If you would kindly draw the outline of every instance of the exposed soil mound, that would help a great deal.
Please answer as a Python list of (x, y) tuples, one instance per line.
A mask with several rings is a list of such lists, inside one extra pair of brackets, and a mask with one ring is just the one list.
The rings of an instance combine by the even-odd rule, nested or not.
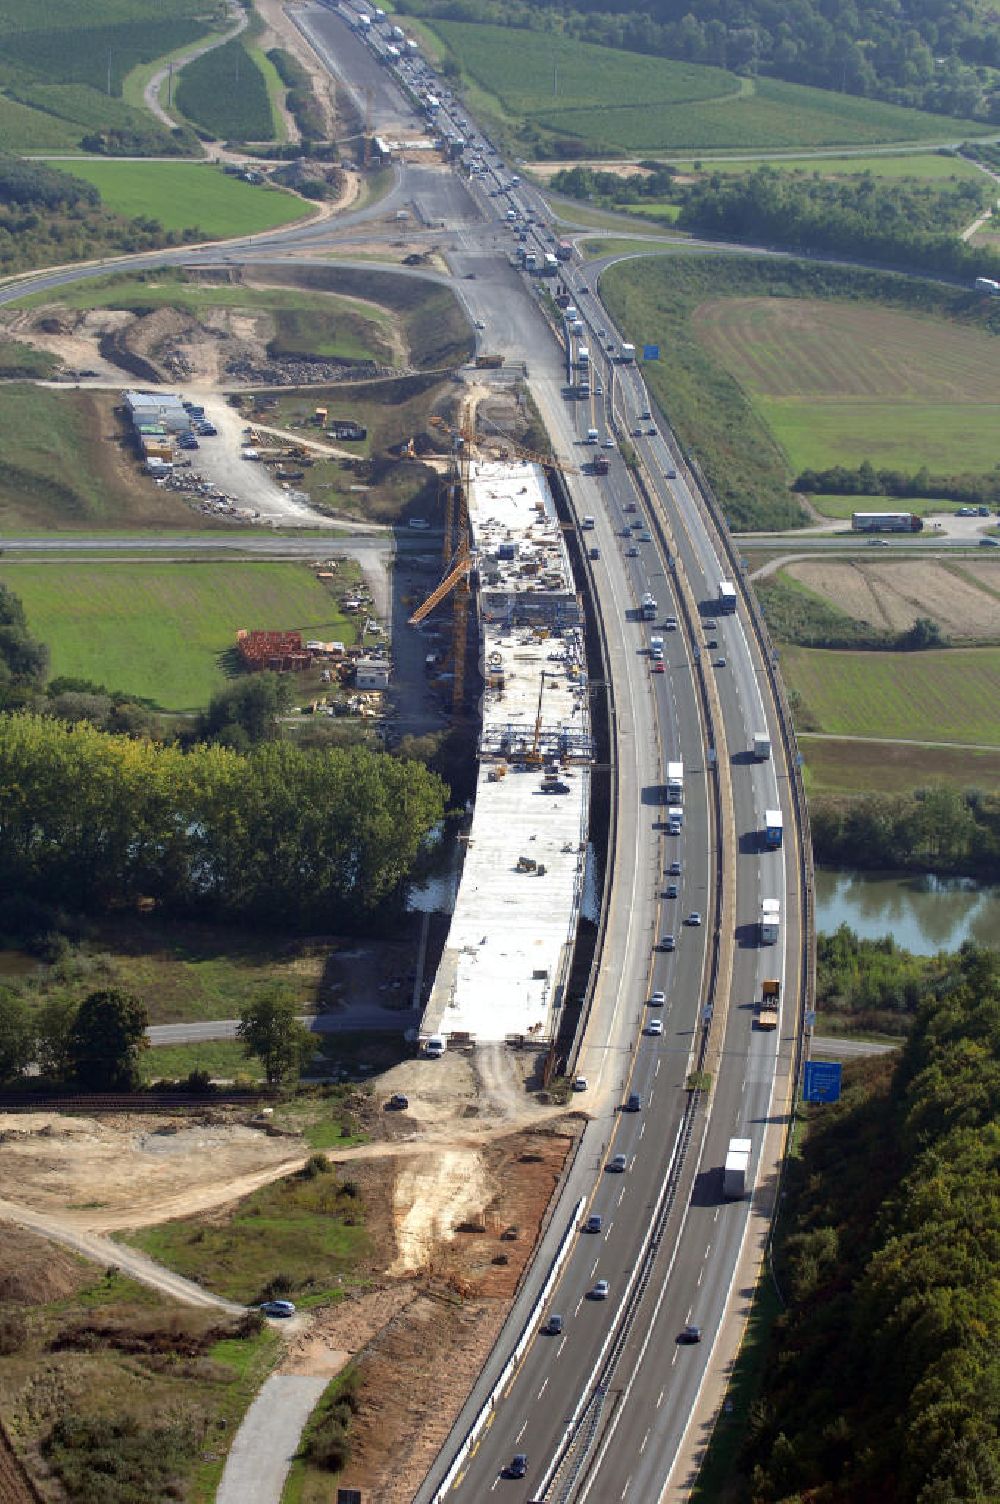
[(0, 1303), (26, 1307), (66, 1298), (84, 1283), (92, 1273), (72, 1256), (48, 1241), (10, 1223), (0, 1223)]

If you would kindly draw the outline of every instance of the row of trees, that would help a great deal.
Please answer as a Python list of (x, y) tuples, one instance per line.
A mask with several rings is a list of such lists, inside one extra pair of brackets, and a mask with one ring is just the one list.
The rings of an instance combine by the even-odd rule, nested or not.
[(292, 53), (280, 48), (273, 48), (266, 53), (287, 89), (286, 104), (294, 118), (303, 141), (321, 141), (325, 135), (323, 114), (315, 95), (309, 73)]
[(778, 1248), (777, 1273), (790, 1304), (775, 1324), (742, 1460), (754, 1504), (809, 1498), (835, 1504), (877, 1499), (884, 1504), (952, 1504), (1000, 1498), (1000, 1407), (997, 1403), (997, 1357), (1000, 1345), (1000, 1201), (996, 1195), (1000, 1092), (1000, 953), (968, 947), (941, 967), (916, 1011), (913, 1030), (897, 1064), (885, 1059), (857, 1068), (842, 1103), (815, 1111), (800, 1159), (790, 1160), (784, 1189), (785, 1229)]
[(880, 0), (713, 0), (711, 6), (691, 5), (690, 0), (537, 0), (403, 0), (400, 9), (457, 20), (486, 22), (561, 32), (601, 45), (717, 66), (750, 76), (764, 75), (960, 117), (1000, 121), (1000, 41), (993, 17), (972, 3), (938, 0), (886, 7)]
[(876, 869), (891, 868), (947, 874), (995, 876), (1000, 869), (1000, 796), (939, 785), (902, 794), (870, 794), (859, 796), (823, 796), (810, 801), (811, 825), (815, 857), (819, 863)]
[(10, 890), (78, 912), (100, 913), (150, 900), (167, 913), (326, 931), (368, 923), (396, 899), (422, 848), (425, 836), (444, 813), (445, 785), (422, 765), (358, 747), (309, 752), (279, 741), (242, 754), (225, 747), (198, 745), (188, 750), (103, 733), (86, 724), (71, 726), (35, 714), (0, 716), (0, 869)]
[[(94, 990), (78, 1002), (70, 996), (56, 995), (34, 1010), (15, 988), (0, 988), (0, 1085), (15, 1083), (34, 1067), (43, 1083), (99, 1091), (132, 1091), (141, 1083), (140, 1057), (147, 1048), (148, 1010), (140, 998), (122, 988)], [(267, 1084), (273, 1088), (297, 1076), (314, 1051), (312, 1037), (297, 1016), (294, 1003), (279, 986), (264, 989), (242, 1010), (237, 1032), (247, 1058), (256, 1057), (263, 1065)]]
[(938, 497), (964, 503), (995, 505), (1000, 502), (1000, 465), (987, 474), (966, 473), (949, 475), (931, 474), (925, 466), (915, 472), (908, 473), (888, 468), (877, 469), (866, 459), (856, 469), (840, 465), (821, 470), (807, 469), (799, 474), (793, 483), (793, 489), (813, 494), (872, 496), (887, 496), (903, 499)]

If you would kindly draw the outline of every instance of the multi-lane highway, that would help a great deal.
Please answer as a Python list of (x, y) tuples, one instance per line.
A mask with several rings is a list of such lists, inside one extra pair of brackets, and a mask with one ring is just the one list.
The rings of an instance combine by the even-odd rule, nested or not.
[[(450, 263), (488, 351), (523, 360), (556, 454), (585, 467), (596, 451), (611, 460), (606, 479), (583, 474), (569, 482), (577, 513), (595, 520), (585, 539), (608, 647), (614, 696), (618, 796), (615, 871), (602, 972), (580, 1065), (594, 1114), (553, 1223), (584, 1199), (560, 1278), (544, 1309), (531, 1309), (531, 1281), (514, 1320), (532, 1319), (537, 1329), (513, 1378), (495, 1399), (490, 1423), (450, 1483), (455, 1496), (479, 1500), (501, 1485), (508, 1498), (659, 1499), (682, 1447), (730, 1293), (750, 1215), (750, 1201), (723, 1202), (720, 1173), (730, 1136), (752, 1139), (754, 1177), (760, 1170), (766, 1128), (776, 1110), (773, 1087), (792, 1055), (799, 945), (798, 868), (759, 846), (764, 808), (782, 807), (789, 831), (795, 829), (782, 753), (759, 649), (742, 616), (717, 613), (719, 583), (730, 571), (699, 503), (686, 485), (662, 422), (651, 423), (649, 398), (636, 367), (618, 362), (621, 344), (593, 282), (577, 264), (563, 269), (590, 349), (588, 399), (568, 394), (573, 365), (543, 321), (529, 278), (514, 269), (512, 232), (541, 259), (554, 243), (542, 203), (477, 139), (467, 205), (456, 205)], [(666, 834), (663, 777), (668, 756), (685, 761), (685, 819), (680, 835)], [(786, 1002), (781, 1028), (773, 1034), (753, 1028), (753, 1005), (765, 976), (781, 979)], [(776, 946), (757, 943), (761, 898), (780, 898), (784, 918)], [(638, 453), (646, 483), (640, 491), (616, 448), (626, 434)], [(707, 1044), (712, 1091), (691, 1094), (688, 1079)], [(770, 730), (776, 756), (758, 764), (747, 755), (755, 731)], [(425, 65), (412, 61), (406, 78), (414, 90), (438, 87)], [(434, 1497), (453, 1450), (446, 1448), (419, 1499)], [(663, 674), (649, 652), (653, 634), (665, 638)], [(636, 608), (647, 593), (658, 602), (651, 622)], [(701, 1328), (699, 1344), (678, 1340), (692, 1324)], [(337, 18), (327, 19), (324, 33), (334, 47)], [(532, 1287), (538, 1288), (545, 1269), (545, 1248)], [(452, 127), (470, 132), (456, 107)]]
[[(586, 538), (592, 597), (604, 628), (612, 699), (617, 799), (612, 883), (600, 971), (578, 1067), (590, 1085), (577, 1102), (591, 1114), (549, 1225), (493, 1358), (417, 1499), (483, 1500), (500, 1488), (510, 1500), (659, 1500), (678, 1464), (693, 1456), (692, 1426), (703, 1422), (703, 1385), (730, 1353), (717, 1348), (752, 1217), (760, 1221), (772, 1179), (797, 1026), (801, 898), (789, 774), (761, 650), (745, 612), (718, 614), (718, 586), (731, 571), (702, 500), (691, 489), (666, 423), (652, 407), (637, 367), (619, 362), (621, 339), (600, 301), (597, 273), (574, 262), (561, 265), (591, 348), (589, 399), (569, 392), (563, 328), (542, 313), (537, 280), (515, 266), (518, 243), (543, 258), (555, 245), (544, 202), (535, 189), (519, 183), (422, 61), (411, 57), (397, 85), (338, 13), (309, 5), (298, 12), (299, 24), (343, 81), (368, 98), (375, 128), (418, 130), (414, 102), (433, 87), (466, 146), (463, 170), (399, 163), (389, 197), (335, 221), (303, 226), (248, 244), (134, 258), (131, 266), (268, 258), (308, 262), (361, 228), (384, 236), (400, 208), (437, 233), (455, 292), (479, 330), (480, 348), (520, 362), (556, 454), (580, 473), (566, 477), (576, 516), (595, 518)], [(730, 1137), (751, 1138), (757, 1201), (723, 1201), (720, 1170)], [(526, 1321), (533, 1335), (514, 1374), (494, 1398), (490, 1421), (456, 1471), (451, 1465)], [(753, 1003), (766, 976), (782, 980), (784, 1000), (780, 1028), (772, 1034), (753, 1027)], [(679, 835), (667, 834), (664, 763), (676, 757), (685, 763), (684, 823)], [(764, 853), (759, 838), (765, 808), (782, 808), (791, 849)], [(756, 928), (762, 896), (782, 900), (779, 942), (762, 948)], [(568, 1253), (545, 1310), (534, 1309), (550, 1260), (568, 1232)], [(768, 729), (775, 756), (758, 764), (747, 756), (753, 733)], [(36, 289), (95, 273), (75, 267), (35, 278)], [(638, 455), (641, 480), (625, 465), (618, 446), (626, 436)], [(691, 1090), (691, 1071), (704, 1065), (711, 1090)], [(559, 1334), (543, 1335), (542, 1321), (554, 1312), (564, 1318)], [(505, 1477), (515, 1453), (527, 1457), (523, 1478)], [(664, 637), (663, 673), (650, 653), (652, 635)], [(647, 592), (657, 601), (654, 618), (644, 620), (638, 606)], [(610, 459), (606, 477), (591, 473), (595, 452)], [(677, 1340), (688, 1325), (700, 1327), (700, 1343)]]

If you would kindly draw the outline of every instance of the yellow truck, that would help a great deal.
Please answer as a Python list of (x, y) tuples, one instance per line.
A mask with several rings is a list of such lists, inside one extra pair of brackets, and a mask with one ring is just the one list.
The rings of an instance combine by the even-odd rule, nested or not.
[(756, 1023), (759, 1028), (769, 1030), (778, 1028), (779, 1019), (780, 981), (776, 979), (763, 981), (761, 997), (757, 1004), (756, 1017)]

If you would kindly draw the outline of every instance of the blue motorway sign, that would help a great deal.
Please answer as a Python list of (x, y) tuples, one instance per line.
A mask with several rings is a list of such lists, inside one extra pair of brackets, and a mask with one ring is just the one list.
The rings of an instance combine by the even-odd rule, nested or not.
[(835, 1102), (839, 1100), (841, 1092), (841, 1064), (837, 1062), (808, 1061), (805, 1066), (803, 1097), (806, 1102)]
[(660, 353), (659, 346), (654, 344), (647, 344), (643, 346), (643, 361), (658, 361), (660, 357)]

